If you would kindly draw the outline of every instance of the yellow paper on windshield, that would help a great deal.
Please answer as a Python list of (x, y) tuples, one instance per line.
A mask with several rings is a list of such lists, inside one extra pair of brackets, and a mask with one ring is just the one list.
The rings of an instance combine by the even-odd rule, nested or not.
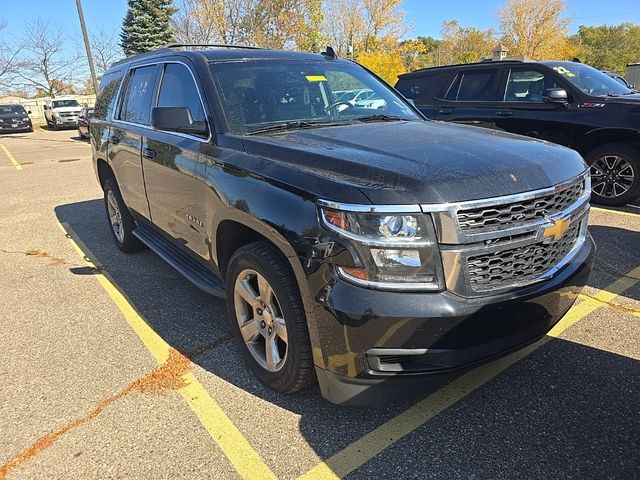
[(326, 77), (322, 75), (307, 75), (306, 78), (309, 82), (318, 82), (327, 81)]

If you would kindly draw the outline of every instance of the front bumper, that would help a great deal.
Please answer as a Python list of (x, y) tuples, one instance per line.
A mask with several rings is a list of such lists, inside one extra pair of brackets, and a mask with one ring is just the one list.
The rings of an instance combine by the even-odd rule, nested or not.
[(55, 117), (55, 121), (58, 126), (60, 127), (64, 127), (69, 126), (77, 127), (78, 123), (78, 117), (63, 117), (57, 116), (59, 117)]
[(9, 133), (24, 132), (31, 131), (33, 127), (31, 122), (22, 122), (10, 123), (4, 122), (6, 123), (0, 123), (0, 133)]
[(338, 280), (319, 294), (315, 318), (321, 354), (315, 353), (316, 371), (323, 396), (334, 403), (357, 405), (383, 402), (432, 389), (471, 367), (503, 355), (533, 342), (545, 335), (562, 317), (572, 305), (589, 278), (595, 247), (589, 235), (583, 247), (571, 261), (551, 279), (543, 283), (488, 297), (464, 298), (448, 292), (423, 293), (384, 292), (364, 289)]

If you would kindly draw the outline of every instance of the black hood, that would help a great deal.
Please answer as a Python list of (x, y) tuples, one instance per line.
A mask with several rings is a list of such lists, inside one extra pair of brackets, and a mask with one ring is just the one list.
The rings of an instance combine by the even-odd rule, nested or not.
[(557, 145), (481, 128), (422, 121), (404, 121), (361, 124), (292, 131), (280, 134), (245, 137), (244, 145), (247, 152), (293, 168), (343, 184), (355, 186), (374, 204), (401, 204), (453, 202), (513, 194), (552, 186), (582, 173), (587, 167), (577, 152)]
[(635, 93), (631, 94), (618, 96), (610, 96), (605, 98), (605, 103), (610, 104), (627, 104), (640, 105), (640, 93)]

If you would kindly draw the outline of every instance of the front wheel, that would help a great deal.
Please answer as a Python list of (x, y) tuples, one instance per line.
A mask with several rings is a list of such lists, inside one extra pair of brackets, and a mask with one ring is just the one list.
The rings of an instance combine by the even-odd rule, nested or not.
[(256, 242), (240, 248), (231, 258), (226, 276), (227, 304), (231, 325), (239, 350), (246, 363), (260, 381), (272, 389), (284, 393), (290, 393), (303, 389), (315, 380), (311, 349), (305, 314), (296, 280), (286, 264), (286, 260), (267, 242)]
[(592, 199), (594, 203), (613, 206), (623, 206), (640, 197), (640, 151), (626, 144), (612, 143), (597, 148), (588, 153), (585, 158), (590, 168), (592, 188)]

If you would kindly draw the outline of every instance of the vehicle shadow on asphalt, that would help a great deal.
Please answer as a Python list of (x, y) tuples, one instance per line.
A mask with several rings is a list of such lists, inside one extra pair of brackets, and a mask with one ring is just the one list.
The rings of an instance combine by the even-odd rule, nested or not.
[[(640, 393), (640, 362), (631, 358), (564, 340), (553, 340), (407, 436), (351, 474), (348, 478), (559, 478), (570, 473), (580, 478), (633, 477), (637, 472), (640, 432), (638, 417)], [(305, 441), (321, 458), (327, 458), (414, 404), (417, 398), (361, 409), (335, 406), (323, 400), (317, 387), (289, 396), (278, 394), (261, 385), (244, 365), (232, 342), (218, 340), (231, 337), (224, 301), (202, 292), (150, 251), (127, 255), (119, 251), (112, 240), (101, 199), (59, 206), (54, 210), (59, 221), (68, 224), (104, 268), (146, 321), (169, 345), (183, 352), (202, 350), (191, 359), (203, 369), (250, 394), (299, 415), (299, 430)], [(596, 269), (590, 284), (599, 289), (611, 283), (610, 272), (625, 273), (640, 264), (639, 253), (631, 251), (638, 233), (609, 227), (593, 227), (592, 232), (599, 248)], [(246, 422), (247, 408), (234, 413), (231, 401), (220, 396), (226, 388), (211, 392), (232, 420)], [(87, 268), (70, 267), (76, 274), (91, 274)], [(233, 401), (251, 402), (251, 397), (238, 396), (235, 392)], [(241, 429), (251, 443), (252, 433), (244, 423)], [(204, 378), (204, 387), (215, 388)]]

